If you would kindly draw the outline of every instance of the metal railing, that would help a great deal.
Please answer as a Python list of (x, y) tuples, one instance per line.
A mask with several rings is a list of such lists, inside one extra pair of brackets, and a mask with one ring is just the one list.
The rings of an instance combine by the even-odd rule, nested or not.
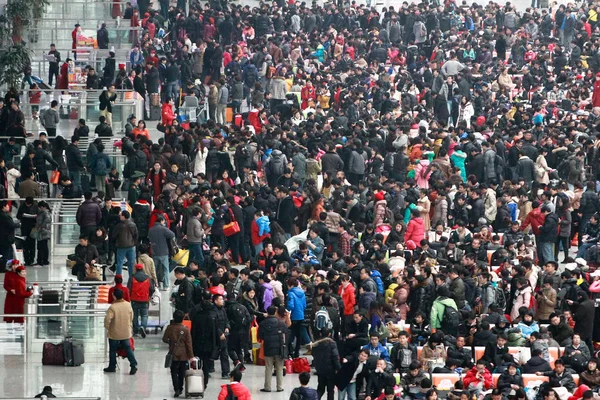
[[(109, 57), (110, 49), (97, 49), (90, 47), (80, 47), (76, 50), (78, 55), (76, 61), (91, 65), (96, 69), (100, 77), (102, 77), (102, 71), (104, 67), (105, 59)], [(48, 77), (49, 69), (49, 63), (45, 57), (48, 53), (50, 49), (40, 49), (32, 49), (31, 63), (33, 75), (37, 76), (45, 81)], [(131, 49), (129, 45), (122, 48), (114, 48), (115, 56), (115, 65), (125, 64), (126, 70), (130, 70), (130, 57)], [(57, 48), (61, 56), (61, 64), (68, 58), (73, 58), (73, 50), (70, 46), (63, 48)]]
[[(47, 48), (48, 42), (56, 44), (60, 47), (67, 46), (72, 42), (72, 38), (71, 34), (73, 29), (72, 27), (65, 27), (61, 25), (62, 21), (56, 21), (56, 27), (33, 26), (33, 25), (27, 27), (27, 36), (37, 38), (37, 42), (32, 43), (30, 47), (35, 48), (41, 48), (37, 43), (40, 43), (39, 38), (43, 38), (42, 44)], [(143, 29), (140, 27), (135, 27), (120, 26), (107, 28), (109, 35), (109, 49), (112, 45), (117, 48), (121, 48), (125, 45), (130, 45), (129, 38), (129, 32), (133, 32), (138, 36)], [(96, 38), (95, 31), (91, 37)]]
[[(56, 400), (100, 400), (103, 398), (99, 397), (56, 397), (55, 396)], [(10, 398), (1, 397), (0, 400), (32, 400), (29, 398), (22, 398), (8, 397)], [(42, 399), (47, 399), (47, 397), (43, 396)]]

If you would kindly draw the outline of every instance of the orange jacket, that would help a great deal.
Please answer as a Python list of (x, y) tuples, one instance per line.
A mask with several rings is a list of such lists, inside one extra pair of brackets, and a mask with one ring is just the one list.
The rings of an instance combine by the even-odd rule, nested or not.
[(162, 105), (162, 125), (165, 126), (171, 126), (176, 117), (171, 105), (167, 103)]
[(354, 312), (354, 308), (356, 304), (356, 300), (355, 289), (351, 283), (344, 288), (341, 284), (338, 291), (338, 295), (341, 296), (344, 303), (344, 316), (351, 316)]

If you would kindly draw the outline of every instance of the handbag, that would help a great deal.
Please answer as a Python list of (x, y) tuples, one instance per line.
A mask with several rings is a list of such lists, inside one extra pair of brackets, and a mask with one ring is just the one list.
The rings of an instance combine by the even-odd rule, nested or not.
[(258, 340), (258, 324), (256, 320), (257, 319), (254, 319), (251, 325), (250, 331), (251, 337), (251, 343), (254, 344), (259, 343)]
[[(165, 368), (170, 368), (172, 364), (173, 359), (173, 355), (171, 351), (169, 349), (169, 351), (165, 357), (165, 362), (164, 364)], [(178, 339), (175, 345), (175, 347), (177, 347), (181, 340), (184, 334), (184, 331), (181, 331)]]
[(55, 185), (59, 183), (60, 177), (60, 171), (56, 170), (53, 170), (50, 177), (50, 183)]
[(39, 231), (37, 227), (34, 227), (31, 231), (29, 235), (29, 237), (35, 240), (37, 240), (39, 235)]
[(187, 316), (183, 318), (182, 324), (187, 327), (191, 334), (192, 328), (192, 322), (189, 317), (190, 316)]
[(232, 211), (229, 208), (229, 212), (231, 217), (231, 222), (225, 225), (224, 224), (223, 231), (225, 236), (227, 237), (232, 236), (240, 232), (240, 228), (238, 223), (235, 219)]
[(189, 259), (189, 250), (187, 249), (179, 249), (179, 251), (173, 256), (173, 260), (179, 265), (183, 266), (187, 266)]

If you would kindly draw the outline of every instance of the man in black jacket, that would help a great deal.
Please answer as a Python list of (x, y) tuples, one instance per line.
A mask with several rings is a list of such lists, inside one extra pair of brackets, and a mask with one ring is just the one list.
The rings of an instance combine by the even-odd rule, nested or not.
[(276, 211), (276, 220), (284, 231), (288, 240), (291, 236), (293, 231), (295, 212), (295, 207), (292, 198), (288, 195), (289, 191), (288, 188), (282, 186), (278, 186), (276, 194), (278, 201)]
[(404, 331), (400, 331), (398, 339), (398, 343), (392, 348), (391, 353), (390, 360), (396, 372), (401, 373), (408, 373), (410, 364), (413, 360), (417, 360), (417, 349), (415, 345), (408, 342), (408, 333)]
[(21, 223), (21, 235), (25, 237), (23, 252), (25, 266), (29, 266), (33, 265), (35, 256), (36, 240), (29, 236), (36, 224), (36, 220), (38, 212), (38, 208), (34, 201), (33, 197), (27, 197), (24, 202), (21, 203), (17, 213), (17, 218)]
[(179, 285), (177, 295), (175, 301), (175, 308), (182, 311), (186, 314), (189, 314), (193, 307), (193, 301), (194, 287), (192, 282), (186, 275), (186, 270), (182, 267), (177, 267), (174, 271), (176, 281)]
[[(218, 349), (218, 339), (216, 331), (215, 320), (212, 302), (205, 300), (199, 304), (197, 304), (191, 309), (193, 348), (195, 356), (200, 358), (204, 377), (204, 387), (206, 388), (209, 378), (209, 372), (212, 365), (212, 360), (215, 356), (214, 354)], [(184, 269), (179, 267), (175, 271)]]
[(548, 386), (552, 388), (557, 387), (565, 387), (572, 394), (577, 386), (576, 385), (570, 372), (566, 371), (564, 363), (561, 359), (555, 360), (555, 370), (548, 372), (536, 372), (536, 376), (545, 376), (549, 377), (549, 381)]
[(551, 211), (550, 207), (548, 205), (544, 205), (541, 210), (542, 215), (545, 217), (544, 224), (539, 227), (540, 231), (538, 247), (538, 255), (540, 259), (540, 265), (542, 265), (546, 262), (551, 261), (555, 261), (554, 256), (554, 245), (556, 242), (558, 235), (558, 224), (559, 220), (557, 214)]
[[(251, 318), (251, 316), (247, 308), (236, 301), (234, 292), (228, 290), (228, 299), (225, 305), (226, 312), (231, 328), (230, 334), (227, 341), (228, 343), (228, 352), (233, 361), (235, 366), (243, 362), (246, 353), (248, 349), (248, 341)], [(245, 369), (242, 364), (240, 367), (242, 371)]]
[(91, 265), (95, 264), (95, 261), (99, 259), (99, 254), (95, 245), (89, 243), (89, 238), (87, 234), (81, 234), (79, 238), (79, 244), (75, 248), (75, 260), (76, 264), (72, 269), (72, 274), (77, 276), (79, 280), (84, 280), (86, 275), (86, 268)]
[(78, 147), (79, 137), (75, 135), (71, 137), (71, 144), (67, 147), (65, 152), (66, 156), (66, 162), (68, 171), (74, 186), (80, 191), (82, 191), (81, 184), (81, 172), (85, 169), (82, 158), (80, 149)]
[(0, 270), (4, 271), (7, 261), (14, 258), (12, 246), (15, 240), (15, 229), (20, 225), (15, 222), (10, 214), (10, 206), (7, 200), (2, 200), (0, 203), (0, 236), (3, 240), (0, 240), (0, 254), (2, 257)]
[(340, 363), (338, 350), (336, 342), (331, 337), (331, 331), (325, 329), (323, 332), (323, 338), (316, 341), (311, 344), (313, 359), (313, 363), (315, 367), (318, 380), (318, 384), (317, 391), (320, 399), (327, 389), (327, 400), (334, 400), (335, 376), (341, 367)]
[(287, 328), (284, 322), (279, 320), (275, 315), (277, 309), (274, 305), (267, 308), (268, 317), (259, 324), (258, 331), (258, 336), (259, 340), (263, 341), (265, 360), (265, 380), (264, 387), (260, 392), (271, 392), (271, 383), (273, 371), (273, 367), (275, 367), (276, 380), (277, 388), (277, 392), (283, 392), (283, 360), (286, 355), (284, 352), (284, 346), (286, 342), (285, 333), (287, 332)]
[(59, 165), (51, 156), (48, 152), (43, 149), (42, 144), (43, 144), (40, 140), (36, 140), (33, 144), (35, 149), (35, 154), (33, 160), (34, 165), (37, 173), (39, 182), (43, 182), (49, 185), (48, 175), (46, 167), (46, 163), (50, 163), (54, 169), (58, 169)]
[(222, 294), (215, 294), (212, 299), (213, 301), (213, 306), (219, 351), (219, 356), (221, 364), (221, 375), (222, 379), (228, 378), (230, 370), (228, 350), (227, 347), (227, 338), (230, 333), (230, 325), (224, 305), (225, 302)]
[(503, 355), (508, 353), (508, 347), (506, 346), (507, 340), (507, 336), (503, 333), (498, 334), (496, 339), (496, 343), (487, 343), (485, 347), (484, 355), (482, 357), (483, 360), (487, 362), (489, 367), (491, 367), (487, 369), (493, 370), (497, 365), (501, 364)]
[(366, 399), (372, 400), (373, 399), (377, 399), (381, 394), (384, 389), (389, 386), (394, 386), (395, 382), (394, 376), (386, 371), (386, 361), (382, 359), (378, 359), (376, 369), (370, 373), (367, 385), (366, 394)]

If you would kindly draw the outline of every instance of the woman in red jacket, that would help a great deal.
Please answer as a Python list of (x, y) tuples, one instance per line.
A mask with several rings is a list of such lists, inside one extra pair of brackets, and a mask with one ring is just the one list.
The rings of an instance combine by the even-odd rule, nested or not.
[(68, 89), (69, 71), (69, 62), (72, 60), (69, 58), (67, 58), (61, 67), (59, 77), (57, 81), (57, 89), (67, 90)]
[(172, 125), (174, 120), (176, 119), (176, 115), (173, 110), (174, 100), (172, 99), (168, 99), (170, 100), (166, 103), (162, 105), (162, 125), (164, 126), (168, 126)]
[(412, 217), (407, 226), (407, 229), (405, 235), (405, 243), (411, 240), (419, 247), (422, 239), (424, 239), (425, 235), (424, 220), (420, 215), (420, 211), (416, 209), (411, 210)]
[[(24, 314), (25, 299), (29, 297), (33, 294), (32, 290), (28, 290), (26, 286), (26, 274), (25, 267), (21, 265), (18, 265), (13, 272), (7, 272), (6, 275), (12, 274), (7, 278), (6, 276), (4, 285), (7, 293), (4, 310), (4, 314)], [(3, 321), (7, 322), (24, 323), (24, 317), (5, 317)]]

